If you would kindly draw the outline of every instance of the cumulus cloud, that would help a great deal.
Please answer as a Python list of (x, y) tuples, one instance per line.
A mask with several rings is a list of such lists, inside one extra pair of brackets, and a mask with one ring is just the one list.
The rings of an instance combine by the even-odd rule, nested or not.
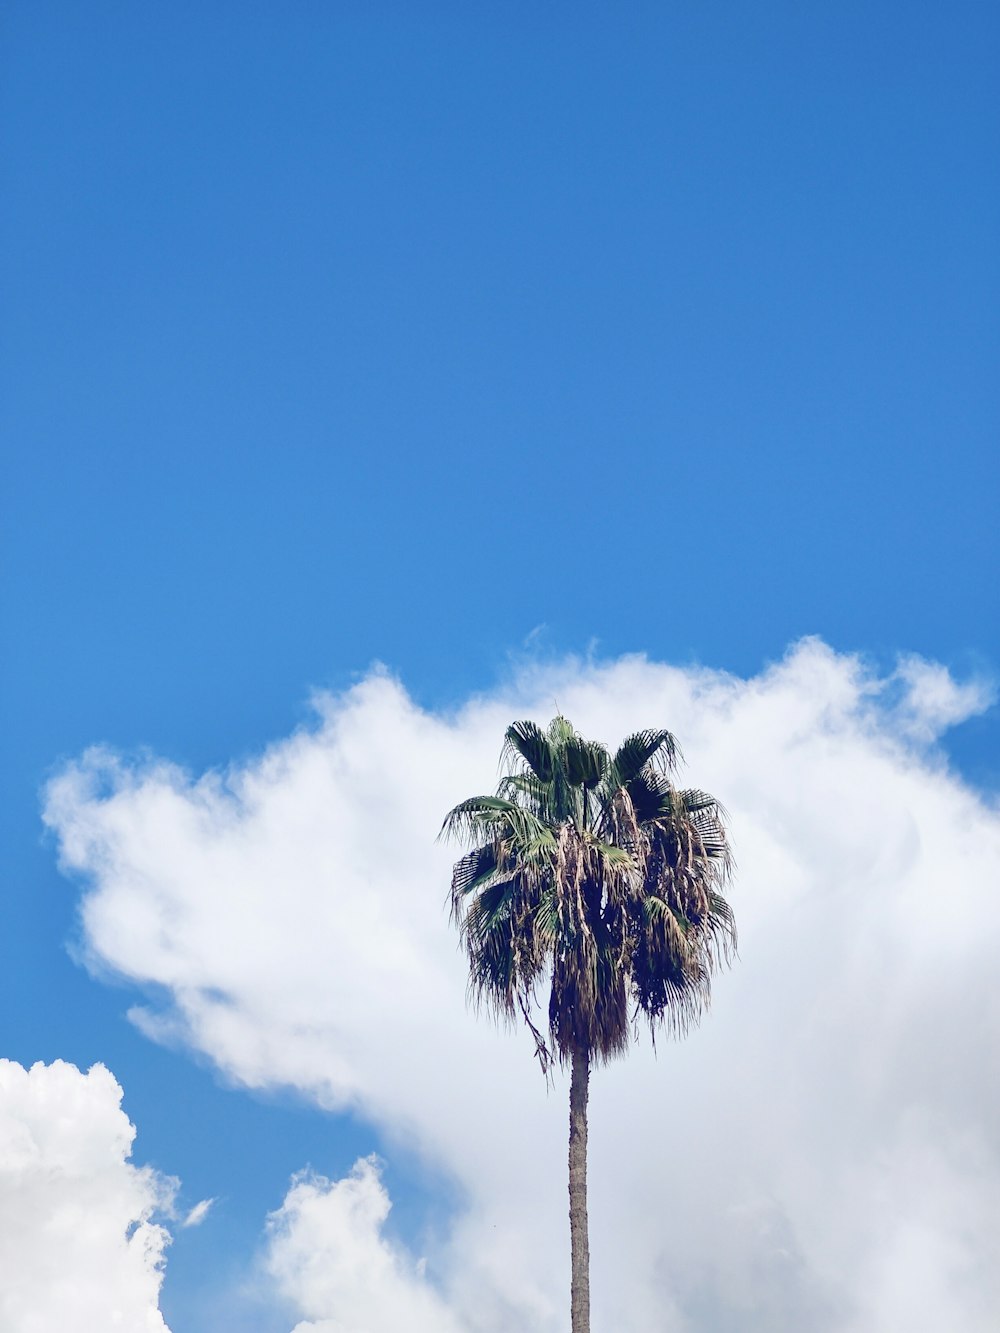
[[(612, 743), (638, 726), (667, 725), (682, 739), (690, 781), (713, 791), (729, 807), (739, 871), (733, 898), (741, 930), (741, 961), (717, 982), (713, 1013), (689, 1039), (596, 1072), (591, 1093), (591, 1209), (595, 1323), (627, 1333), (705, 1333), (723, 1326), (772, 1333), (853, 1333), (938, 1326), (986, 1333), (1000, 1300), (994, 1257), (1000, 1237), (1000, 1157), (995, 1056), (1000, 1025), (994, 977), (1000, 923), (998, 811), (949, 772), (933, 745), (942, 728), (986, 704), (982, 688), (958, 686), (943, 669), (910, 658), (887, 677), (811, 639), (751, 680), (630, 657), (606, 663), (567, 662), (526, 671), (508, 686), (445, 715), (422, 711), (387, 673), (375, 672), (343, 695), (317, 697), (317, 723), (231, 770), (193, 776), (166, 762), (90, 752), (51, 783), (45, 808), (66, 870), (85, 877), (82, 928), (92, 966), (165, 989), (167, 1007), (132, 1011), (147, 1034), (189, 1044), (247, 1087), (293, 1086), (330, 1109), (351, 1108), (449, 1173), (462, 1201), (449, 1233), (428, 1248), (426, 1275), (384, 1240), (385, 1195), (371, 1166), (344, 1182), (298, 1181), (271, 1233), (276, 1275), (317, 1327), (377, 1333), (389, 1315), (360, 1308), (349, 1262), (326, 1263), (318, 1286), (308, 1256), (363, 1242), (366, 1267), (470, 1333), (566, 1329), (565, 1086), (546, 1096), (525, 1035), (501, 1033), (466, 1012), (464, 967), (442, 909), (454, 850), (433, 843), (444, 812), (466, 794), (493, 789), (501, 732), (514, 716), (550, 717), (554, 698), (584, 733)], [(353, 1207), (361, 1221), (351, 1241), (342, 1222)]]
[(362, 1329), (367, 1333), (394, 1333), (404, 1327), (412, 1333), (461, 1333), (457, 1319), (426, 1281), (421, 1264), (415, 1264), (400, 1247), (388, 1243), (381, 1230), (390, 1210), (389, 1197), (381, 1181), (376, 1158), (360, 1159), (349, 1176), (336, 1182), (308, 1173), (294, 1180), (281, 1208), (269, 1217), (266, 1266), (280, 1293), (308, 1318), (296, 1326), (295, 1333), (348, 1333)]
[(170, 1235), (151, 1219), (156, 1211), (170, 1208), (175, 1182), (128, 1162), (135, 1131), (120, 1107), (122, 1090), (107, 1069), (97, 1064), (86, 1074), (61, 1061), (24, 1068), (8, 1060), (0, 1060), (0, 1309), (0, 1327), (23, 1333), (48, 1333), (62, 1329), (80, 1333), (107, 1333), (112, 1328), (134, 1333), (169, 1333), (158, 1308), (162, 1258)]

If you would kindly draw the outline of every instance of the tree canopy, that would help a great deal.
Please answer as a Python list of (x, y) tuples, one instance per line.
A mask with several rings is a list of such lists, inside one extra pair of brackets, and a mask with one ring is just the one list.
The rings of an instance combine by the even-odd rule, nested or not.
[[(677, 786), (674, 779), (680, 755), (675, 738), (666, 730), (644, 730), (628, 737), (613, 754), (602, 744), (584, 739), (561, 714), (544, 730), (532, 721), (517, 721), (506, 730), (502, 761), (504, 773), (495, 796), (475, 796), (454, 807), (441, 831), (473, 846), (454, 866), (450, 902), (470, 964), (470, 993), (500, 1016), (513, 1019), (520, 1013), (530, 1025), (544, 1069), (553, 1055), (566, 1062), (577, 1051), (601, 1062), (621, 1053), (630, 1045), (636, 1020), (644, 1015), (654, 1036), (661, 1027), (678, 1036), (700, 1017), (709, 999), (711, 974), (736, 951), (736, 923), (723, 893), (732, 867), (723, 809), (709, 793)], [(549, 982), (547, 1038), (531, 1017), (540, 985)]]

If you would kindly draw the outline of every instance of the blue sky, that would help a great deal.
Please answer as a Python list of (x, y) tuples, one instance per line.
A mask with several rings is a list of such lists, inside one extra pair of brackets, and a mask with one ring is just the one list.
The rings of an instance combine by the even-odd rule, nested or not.
[[(308, 1163), (339, 1177), (359, 1155), (380, 1150), (401, 1238), (445, 1227), (456, 1202), (443, 1164), (394, 1143), (390, 1116), (319, 1112), (305, 1083), (234, 1090), (225, 1060), (185, 1039), (156, 1045), (124, 1017), (158, 982), (122, 983), (78, 923), (83, 876), (64, 876), (40, 817), (44, 784), (91, 745), (173, 761), (191, 774), (245, 760), (309, 722), (312, 692), (346, 690), (383, 662), (422, 708), (444, 711), (571, 657), (604, 664), (629, 653), (752, 679), (807, 634), (889, 676), (900, 653), (944, 663), (958, 681), (993, 678), (1000, 658), (995, 569), (1000, 284), (996, 91), (1000, 19), (988, 4), (696, 5), (30, 4), (12, 0), (3, 20), (0, 92), (6, 201), (0, 243), (4, 528), (3, 1055), (18, 1061), (105, 1062), (123, 1085), (139, 1160), (182, 1178), (185, 1200), (220, 1197), (203, 1226), (175, 1234), (162, 1304), (173, 1333), (218, 1328), (219, 1272), (242, 1272), (292, 1173)], [(997, 712), (970, 707), (937, 743), (972, 787), (996, 793)]]

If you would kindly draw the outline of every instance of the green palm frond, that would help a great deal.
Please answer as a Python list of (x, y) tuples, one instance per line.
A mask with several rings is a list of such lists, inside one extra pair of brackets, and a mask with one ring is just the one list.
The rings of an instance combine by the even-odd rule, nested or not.
[(612, 761), (616, 779), (619, 785), (626, 786), (647, 769), (673, 771), (682, 757), (675, 736), (665, 729), (639, 731), (626, 738), (616, 752)]
[(508, 763), (516, 756), (523, 760), (535, 777), (544, 784), (552, 781), (555, 764), (552, 747), (548, 738), (537, 724), (529, 720), (523, 720), (511, 724), (507, 729), (500, 764)]
[(482, 943), (490, 934), (509, 924), (512, 905), (516, 889), (516, 881), (506, 880), (487, 885), (476, 897), (464, 915), (462, 926), (463, 933), (474, 938), (478, 943)]
[(655, 770), (649, 769), (636, 775), (625, 783), (618, 782), (613, 768), (605, 785), (605, 807), (611, 817), (623, 794), (627, 795), (635, 819), (641, 824), (671, 812), (671, 785), (668, 778)]
[(630, 869), (634, 869), (634, 858), (627, 850), (617, 845), (595, 839), (592, 844), (593, 848), (608, 866), (626, 867)]
[(519, 805), (548, 823), (554, 822), (555, 813), (552, 807), (553, 795), (553, 783), (544, 783), (531, 771), (503, 776), (498, 785), (498, 795)]
[(610, 760), (606, 749), (601, 745), (587, 742), (575, 734), (567, 740), (562, 750), (563, 759), (567, 779), (570, 784), (592, 790), (599, 784), (607, 770)]
[(474, 849), (460, 859), (454, 866), (452, 881), (452, 894), (464, 895), (473, 892), (490, 881), (499, 871), (499, 862), (496, 847), (491, 844)]
[(557, 749), (564, 747), (570, 741), (577, 737), (575, 729), (570, 721), (561, 714), (557, 714), (550, 723), (547, 732), (550, 743)]
[(558, 942), (560, 924), (559, 919), (557, 899), (554, 890), (546, 890), (539, 896), (534, 908), (534, 926), (536, 934), (540, 942), (549, 947), (553, 946)]
[(684, 789), (677, 794), (683, 804), (684, 810), (691, 814), (701, 811), (710, 811), (716, 814), (721, 820), (725, 820), (729, 817), (723, 806), (712, 795), (697, 789)]
[(466, 840), (493, 825), (501, 823), (505, 814), (513, 805), (512, 801), (496, 796), (476, 796), (465, 800), (454, 807), (443, 821), (438, 837)]
[(501, 797), (477, 796), (460, 803), (446, 817), (439, 835), (483, 842), (489, 839), (512, 842), (515, 846), (529, 851), (553, 844), (552, 832), (547, 823), (534, 812), (515, 802)]

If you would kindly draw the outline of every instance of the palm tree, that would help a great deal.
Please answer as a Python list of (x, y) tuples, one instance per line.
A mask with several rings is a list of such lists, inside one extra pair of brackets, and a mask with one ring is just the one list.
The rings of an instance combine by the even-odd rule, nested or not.
[[(572, 1333), (589, 1333), (589, 1248), (586, 1194), (587, 1107), (591, 1066), (626, 1052), (641, 1012), (654, 1038), (659, 1027), (680, 1037), (708, 1006), (712, 972), (732, 957), (737, 942), (733, 914), (723, 895), (731, 865), (722, 807), (703, 791), (678, 789), (671, 780), (680, 756), (675, 738), (665, 730), (646, 730), (628, 737), (613, 756), (603, 744), (585, 741), (565, 718), (558, 715), (545, 730), (527, 720), (507, 728), (501, 762), (504, 773), (495, 796), (476, 796), (457, 805), (445, 819), (442, 832), (473, 846), (455, 865), (449, 902), (470, 964), (470, 996), (506, 1020), (524, 1017), (546, 1076), (554, 1058), (571, 1067), (569, 1157)], [(531, 1017), (537, 989), (544, 982), (549, 988), (547, 1037)]]

